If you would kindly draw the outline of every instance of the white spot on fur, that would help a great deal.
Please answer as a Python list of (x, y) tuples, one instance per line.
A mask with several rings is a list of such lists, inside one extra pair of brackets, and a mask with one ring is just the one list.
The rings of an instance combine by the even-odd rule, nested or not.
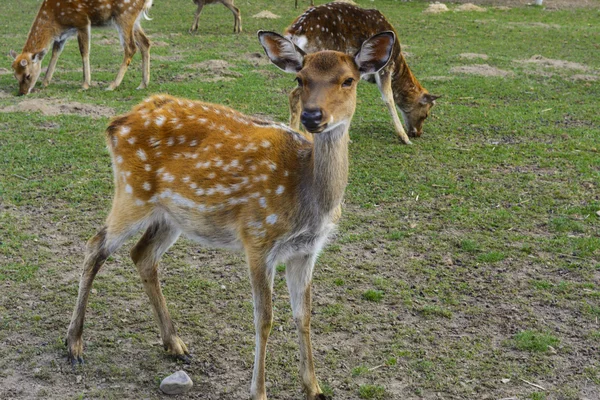
[(136, 155), (141, 159), (139, 160), (145, 161), (147, 160), (147, 156), (144, 150), (140, 148), (136, 151)]
[(279, 185), (276, 190), (276, 194), (279, 195), (281, 195), (284, 191), (285, 189), (283, 185)]
[(166, 120), (166, 117), (161, 115), (156, 118), (155, 123), (158, 126), (162, 126)]
[(128, 183), (125, 188), (126, 193), (130, 193), (129, 194), (133, 193), (133, 189), (132, 188)]
[(142, 186), (144, 190), (149, 191), (151, 190), (151, 184), (149, 182), (145, 182)]
[(277, 214), (272, 214), (266, 217), (266, 222), (271, 225), (275, 224), (278, 218)]

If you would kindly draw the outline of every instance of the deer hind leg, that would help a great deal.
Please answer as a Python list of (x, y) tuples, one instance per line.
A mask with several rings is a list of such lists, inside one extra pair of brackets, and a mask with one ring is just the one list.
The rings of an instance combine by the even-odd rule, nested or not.
[(204, 5), (204, 1), (203, 0), (199, 0), (197, 4), (198, 4), (198, 6), (195, 15), (194, 20), (190, 29), (189, 28), (189, 33), (192, 33), (197, 31), (198, 30), (198, 26), (200, 15), (202, 11)]
[(391, 74), (385, 67), (379, 72), (375, 74), (375, 79), (383, 100), (387, 107), (392, 119), (397, 134), (404, 144), (412, 144), (403, 127), (397, 112), (393, 96)]
[(78, 30), (78, 35), (77, 35), (80, 53), (82, 58), (83, 68), (83, 83), (82, 87), (85, 91), (90, 87), (91, 83), (91, 74), (90, 65), (89, 54), (91, 35), (91, 25), (89, 24), (84, 28)]
[(140, 50), (142, 57), (142, 81), (137, 89), (144, 89), (148, 86), (150, 78), (150, 52), (149, 52), (151, 44), (148, 38), (145, 34), (140, 25), (136, 24), (133, 32), (136, 45)]
[(107, 88), (107, 90), (114, 90), (120, 85), (131, 61), (136, 51), (136, 46), (133, 33), (133, 25), (126, 21), (120, 21), (115, 21), (120, 37), (124, 52), (124, 58), (119, 70), (115, 79)]
[(311, 287), (312, 273), (315, 261), (315, 256), (311, 255), (304, 255), (291, 258), (286, 264), (286, 279), (290, 296), (290, 301), (299, 339), (300, 359), (300, 373), (306, 395), (308, 400), (326, 399), (319, 387), (315, 372), (310, 334), (311, 304)]
[(226, 3), (222, 3), (229, 9), (230, 9), (234, 16), (234, 33), (241, 33), (242, 31), (240, 10), (232, 4), (234, 3), (232, 2), (224, 2)]
[(266, 345), (272, 326), (272, 293), (274, 274), (274, 265), (268, 265), (261, 256), (256, 256), (248, 254), (247, 255), (253, 294), (255, 333), (255, 356), (251, 388), (251, 395), (253, 400), (266, 400), (265, 371)]
[(112, 254), (130, 237), (139, 229), (133, 224), (116, 224), (111, 222), (119, 219), (114, 217), (115, 213), (113, 211), (107, 221), (107, 225), (101, 229), (98, 233), (87, 242), (86, 252), (81, 275), (78, 292), (78, 296), (69, 327), (65, 343), (68, 350), (68, 357), (72, 364), (82, 363), (83, 345), (82, 335), (86, 309), (90, 292), (94, 278), (108, 257)]
[(51, 81), (55, 70), (58, 59), (63, 50), (66, 43), (66, 39), (61, 40), (55, 40), (53, 43), (52, 53), (50, 61), (44, 78), (42, 82), (42, 87), (47, 87)]
[(174, 355), (183, 359), (189, 354), (187, 347), (177, 334), (166, 305), (166, 302), (161, 290), (158, 278), (158, 268), (160, 258), (177, 239), (181, 233), (180, 229), (163, 220), (149, 226), (143, 236), (131, 250), (131, 257), (136, 266), (144, 286), (145, 291), (149, 298), (153, 309), (154, 315), (158, 323), (165, 350)]

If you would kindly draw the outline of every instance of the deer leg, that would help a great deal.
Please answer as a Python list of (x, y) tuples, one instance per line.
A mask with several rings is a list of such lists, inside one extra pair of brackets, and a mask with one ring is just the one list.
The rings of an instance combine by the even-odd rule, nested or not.
[(255, 339), (255, 356), (251, 388), (251, 395), (253, 400), (266, 400), (265, 371), (266, 345), (272, 326), (272, 291), (274, 275), (274, 265), (269, 265), (260, 257), (256, 257), (247, 255), (252, 287), (254, 307)]
[(135, 42), (133, 36), (133, 25), (125, 25), (123, 22), (117, 21), (116, 22), (124, 52), (124, 58), (116, 77), (114, 81), (108, 86), (106, 90), (113, 90), (117, 88), (120, 84), (136, 51), (136, 47)]
[(234, 17), (234, 33), (241, 33), (242, 31), (240, 10), (231, 3), (225, 2), (224, 5), (233, 13)]
[(394, 101), (391, 83), (391, 73), (385, 68), (375, 74), (375, 79), (383, 100), (387, 107), (392, 119), (397, 134), (404, 144), (412, 144), (403, 127), (398, 115)]
[(78, 35), (77, 35), (80, 53), (82, 58), (83, 66), (83, 83), (82, 87), (85, 91), (90, 87), (91, 83), (91, 74), (89, 57), (89, 53), (91, 34), (91, 26), (89, 23), (85, 28), (78, 30)]
[(65, 343), (68, 350), (68, 357), (72, 364), (83, 363), (83, 342), (82, 337), (84, 318), (90, 291), (95, 277), (107, 258), (119, 248), (125, 240), (131, 236), (136, 231), (132, 231), (115, 232), (109, 223), (87, 242), (85, 259), (84, 260), (82, 274), (80, 280), (77, 300), (67, 334)]
[(189, 354), (187, 347), (177, 334), (166, 305), (166, 302), (161, 290), (158, 278), (158, 268), (160, 258), (177, 239), (181, 233), (180, 229), (170, 225), (166, 221), (161, 221), (151, 225), (131, 251), (131, 257), (136, 266), (144, 286), (145, 291), (150, 300), (154, 314), (159, 326), (165, 350), (178, 357), (183, 358)]
[(150, 78), (150, 56), (149, 52), (151, 44), (148, 38), (140, 26), (136, 25), (134, 28), (134, 39), (137, 46), (140, 50), (142, 57), (142, 81), (137, 89), (144, 89), (148, 86)]
[(300, 373), (306, 395), (308, 400), (326, 399), (319, 387), (315, 372), (310, 334), (311, 304), (311, 287), (312, 273), (316, 257), (312, 255), (304, 255), (291, 258), (286, 264), (286, 278), (294, 320), (296, 325), (299, 339), (300, 359)]
[(51, 81), (55, 70), (58, 59), (63, 50), (66, 43), (66, 39), (62, 40), (58, 40), (54, 41), (53, 45), (51, 58), (44, 78), (42, 82), (42, 87), (47, 87)]
[(194, 20), (190, 29), (189, 32), (190, 33), (196, 32), (198, 29), (198, 25), (201, 12), (204, 5), (204, 1), (203, 0), (199, 0), (198, 2), (198, 6), (195, 15)]

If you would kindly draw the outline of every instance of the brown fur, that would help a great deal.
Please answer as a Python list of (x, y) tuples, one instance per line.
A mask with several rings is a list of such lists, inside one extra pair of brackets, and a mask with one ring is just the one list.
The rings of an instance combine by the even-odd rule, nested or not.
[[(389, 31), (396, 33), (395, 29), (377, 9), (363, 9), (354, 5), (334, 2), (309, 9), (301, 15), (286, 29), (285, 34), (308, 53), (330, 49), (354, 55), (366, 39), (380, 32)], [(423, 123), (438, 96), (432, 96), (418, 81), (411, 71), (402, 53), (400, 43), (395, 41), (391, 62), (378, 73), (378, 85), (390, 113), (393, 119), (397, 134), (404, 143), (410, 143), (408, 136), (415, 137), (421, 136)], [(291, 119), (291, 128), (299, 129), (297, 111), (299, 106), (295, 104), (296, 96), (292, 93), (290, 97)], [(398, 117), (394, 104), (402, 110), (408, 134), (406, 134)]]
[(146, 88), (149, 82), (149, 53), (150, 43), (138, 22), (142, 15), (150, 6), (152, 2), (148, 0), (133, 0), (129, 3), (125, 3), (121, 0), (92, 0), (88, 1), (76, 0), (69, 2), (65, 0), (45, 0), (40, 7), (21, 54), (10, 51), (14, 59), (12, 66), (19, 84), (19, 93), (23, 95), (28, 94), (34, 87), (40, 74), (42, 61), (51, 43), (52, 45), (52, 56), (43, 83), (44, 88), (50, 83), (59, 56), (68, 38), (76, 32), (83, 63), (83, 88), (88, 89), (91, 83), (91, 76), (89, 60), (89, 50), (92, 26), (104, 26), (114, 21), (123, 36), (124, 58), (117, 76), (108, 89), (113, 90), (120, 84), (137, 47), (142, 53), (142, 65), (143, 79), (138, 89)]

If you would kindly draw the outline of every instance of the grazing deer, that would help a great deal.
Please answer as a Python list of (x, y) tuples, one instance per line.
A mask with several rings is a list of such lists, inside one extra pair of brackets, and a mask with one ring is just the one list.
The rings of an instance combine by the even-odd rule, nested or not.
[(21, 55), (11, 50), (10, 54), (14, 59), (12, 66), (19, 84), (19, 94), (26, 95), (33, 89), (40, 74), (42, 61), (47, 52), (48, 47), (52, 42), (52, 56), (42, 83), (44, 87), (50, 83), (59, 57), (68, 39), (76, 33), (83, 62), (83, 89), (88, 89), (91, 83), (89, 52), (92, 26), (102, 26), (112, 23), (116, 25), (124, 51), (124, 58), (116, 78), (107, 89), (114, 90), (121, 82), (135, 52), (137, 46), (142, 54), (142, 82), (137, 89), (145, 89), (149, 82), (150, 61), (149, 56), (150, 42), (140, 25), (141, 17), (147, 18), (147, 12), (151, 6), (153, 0), (44, 0), (34, 21)]
[[(295, 0), (295, 7), (297, 10), (298, 6), (298, 0)], [(310, 5), (313, 6), (314, 6), (314, 0), (310, 0)]]
[(163, 95), (151, 97), (127, 114), (113, 119), (107, 130), (107, 141), (112, 157), (115, 191), (111, 210), (104, 227), (88, 241), (77, 301), (67, 335), (66, 343), (71, 363), (82, 362), (83, 343), (82, 334), (85, 310), (93, 280), (106, 259), (134, 234), (142, 229), (146, 232), (130, 252), (157, 318), (165, 350), (181, 358), (189, 354), (187, 347), (177, 334), (168, 312), (157, 275), (159, 259), (182, 233), (202, 244), (244, 250), (249, 269), (253, 295), (256, 344), (251, 390), (253, 399), (266, 400), (265, 377), (266, 344), (272, 325), (272, 293), (275, 268), (280, 261), (286, 264), (286, 277), (294, 319), (299, 336), (301, 378), (308, 400), (324, 399), (315, 374), (310, 336), (311, 282), (315, 261), (341, 213), (341, 204), (348, 178), (348, 156), (349, 128), (356, 104), (356, 84), (362, 75), (375, 73), (386, 65), (392, 53), (395, 36), (392, 32), (380, 33), (366, 40), (355, 56), (339, 52), (325, 51), (307, 55), (286, 38), (271, 32), (259, 32), (259, 39), (271, 61), (284, 70), (295, 74), (304, 108), (301, 115), (302, 124), (314, 137), (310, 140), (282, 124), (259, 120), (225, 107)]
[(189, 31), (190, 33), (194, 32), (198, 30), (198, 24), (200, 15), (203, 8), (205, 4), (216, 4), (220, 3), (229, 9), (233, 13), (234, 17), (234, 33), (238, 33), (242, 32), (241, 16), (240, 11), (234, 4), (234, 0), (193, 0), (197, 7), (194, 20), (192, 25)]
[[(393, 27), (379, 11), (374, 9), (364, 9), (350, 4), (334, 2), (309, 9), (297, 18), (285, 31), (285, 35), (304, 51), (310, 53), (327, 49), (352, 54), (359, 50), (362, 42), (367, 38), (378, 32), (385, 31), (395, 31)], [(367, 77), (369, 81), (376, 82), (385, 103), (392, 117), (396, 133), (405, 144), (411, 144), (409, 137), (418, 137), (422, 135), (423, 124), (438, 96), (431, 95), (415, 78), (402, 55), (400, 43), (396, 40), (391, 60), (385, 68)], [(290, 125), (293, 129), (299, 129), (300, 105), (300, 91), (296, 89), (290, 93), (290, 110), (291, 114)], [(409, 135), (407, 135), (398, 116), (396, 105), (401, 112)]]

